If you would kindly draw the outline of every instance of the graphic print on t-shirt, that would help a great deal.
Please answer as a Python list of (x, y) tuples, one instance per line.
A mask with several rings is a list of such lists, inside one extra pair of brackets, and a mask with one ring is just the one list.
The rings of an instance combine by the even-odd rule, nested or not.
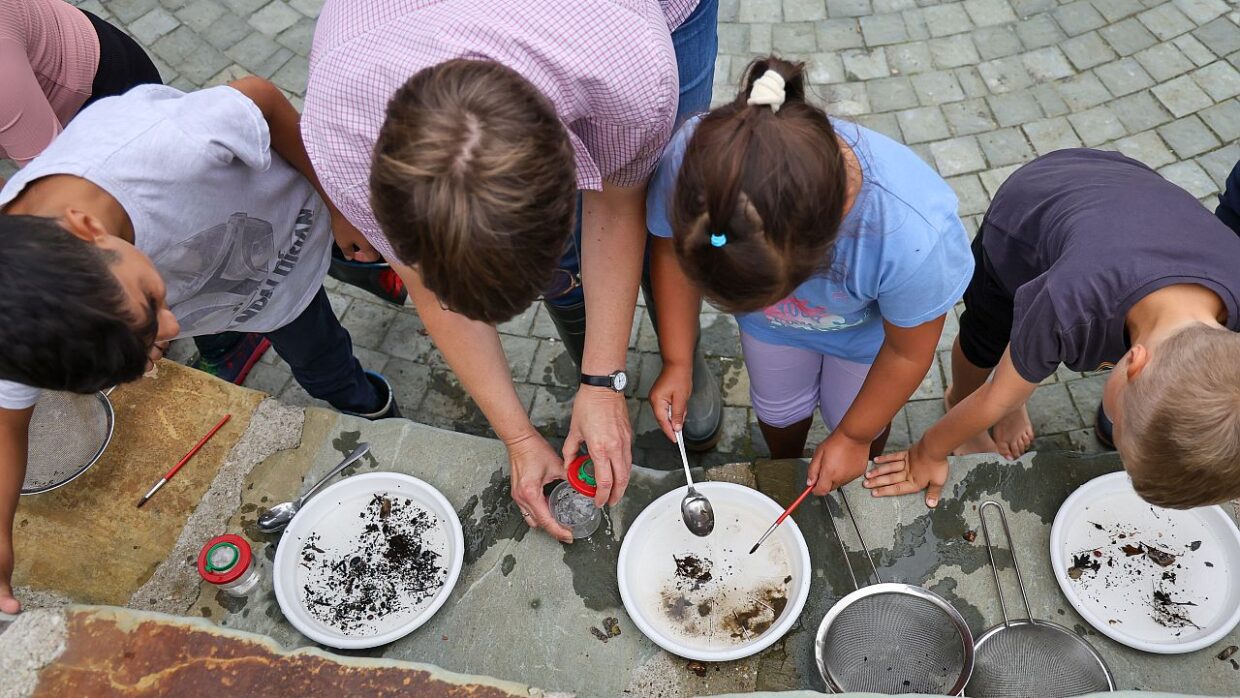
[(830, 332), (844, 330), (863, 324), (869, 319), (871, 311), (868, 305), (856, 312), (843, 315), (833, 313), (827, 308), (813, 305), (806, 299), (790, 296), (763, 310), (764, 315), (771, 326), (820, 332)]
[(183, 326), (228, 329), (247, 321), (263, 310), (272, 294), (297, 263), (312, 226), (313, 213), (303, 208), (298, 214), (290, 247), (283, 251), (276, 250), (276, 236), (270, 222), (240, 212), (233, 213), (226, 222), (205, 229), (177, 243), (152, 259), (166, 282), (168, 304)]

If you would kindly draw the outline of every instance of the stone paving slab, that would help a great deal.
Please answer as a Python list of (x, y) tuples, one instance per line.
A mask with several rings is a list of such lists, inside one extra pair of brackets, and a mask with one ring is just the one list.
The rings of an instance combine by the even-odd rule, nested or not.
[[(365, 654), (390, 658), (418, 658), (456, 671), (500, 676), (582, 695), (613, 695), (659, 684), (664, 696), (693, 695), (705, 692), (821, 688), (810, 650), (814, 631), (827, 608), (852, 588), (824, 518), (828, 509), (820, 499), (807, 503), (794, 516), (809, 540), (815, 586), (801, 620), (787, 636), (759, 656), (722, 665), (700, 682), (684, 664), (656, 648), (630, 623), (618, 599), (614, 575), (620, 540), (636, 514), (657, 496), (682, 484), (677, 475), (637, 467), (626, 500), (610, 510), (607, 523), (591, 538), (565, 547), (543, 536), (529, 536), (509, 497), (502, 450), (497, 442), (395, 422), (373, 425), (344, 417), (331, 428), (307, 477), (327, 469), (359, 439), (377, 444), (374, 462), (362, 466), (411, 473), (441, 488), (461, 516), (468, 549), (464, 571), (448, 603), (432, 621), (407, 638)], [(1011, 507), (1018, 550), (1027, 551), (1026, 572), (1035, 613), (1074, 628), (1098, 647), (1116, 672), (1120, 686), (1160, 690), (1185, 689), (1179, 672), (1192, 670), (1194, 693), (1226, 694), (1235, 676), (1205, 651), (1186, 657), (1151, 657), (1128, 650), (1091, 631), (1063, 600), (1045, 562), (1050, 521), (1062, 500), (1085, 480), (1120, 467), (1115, 456), (1075, 457), (1037, 455), (1006, 464), (986, 456), (957, 459), (944, 505), (931, 514), (916, 497), (875, 501), (855, 484), (848, 491), (884, 579), (924, 585), (944, 595), (961, 610), (976, 634), (997, 621), (997, 609), (982, 547), (965, 541), (963, 531), (977, 527), (974, 505), (993, 497)], [(283, 621), (269, 590), (241, 605), (213, 603), (207, 594), (197, 603), (222, 625), (267, 635), (286, 646), (305, 646), (307, 641)], [(748, 479), (779, 502), (793, 500), (804, 477), (804, 462), (785, 461), (706, 469), (705, 478)], [(584, 678), (572, 670), (586, 660), (590, 665), (632, 667), (632, 672), (592, 674)], [(617, 618), (622, 634), (603, 643), (591, 632), (609, 618)], [(863, 564), (855, 540), (839, 519), (854, 565)], [(477, 618), (504, 618), (480, 632)], [(257, 547), (271, 544), (243, 524)]]
[[(149, 579), (154, 569), (172, 553), (180, 531), (225, 464), (226, 456), (250, 428), (251, 415), (264, 396), (257, 392), (233, 387), (166, 360), (159, 364), (156, 377), (121, 386), (111, 394), (116, 417), (113, 439), (98, 463), (67, 485), (39, 495), (20, 497), (15, 517), (14, 536), (16, 563), (13, 580), (20, 596), (51, 591), (79, 602), (123, 604)], [(227, 413), (233, 417), (174, 478), (141, 509), (135, 507), (138, 499)]]
[[(114, 673), (115, 681), (136, 680), (142, 666), (163, 662), (169, 650), (186, 661), (157, 680), (175, 682), (201, 668), (195, 653), (217, 641), (198, 634), (204, 623), (265, 635), (270, 640), (240, 638), (217, 651), (234, 654), (240, 645), (259, 645), (261, 672), (312, 662), (331, 678), (339, 671), (316, 654), (273, 657), (271, 647), (300, 648), (313, 644), (286, 624), (271, 592), (268, 564), (279, 539), (258, 534), (252, 523), (262, 508), (293, 495), (361, 441), (372, 443), (372, 452), (353, 471), (391, 470), (413, 474), (438, 487), (456, 510), (465, 530), (466, 556), (461, 578), (443, 609), (413, 635), (375, 650), (330, 653), (346, 657), (427, 662), (451, 671), (502, 677), (517, 684), (583, 696), (660, 695), (669, 698), (713, 693), (821, 688), (810, 651), (814, 630), (829, 606), (852, 589), (825, 517), (844, 523), (836, 507), (813, 498), (793, 515), (807, 538), (814, 572), (810, 600), (794, 629), (769, 649), (745, 660), (713, 666), (701, 677), (684, 661), (659, 650), (630, 623), (618, 598), (614, 573), (620, 540), (639, 511), (657, 496), (682, 485), (678, 474), (638, 467), (624, 502), (609, 511), (606, 525), (592, 537), (568, 546), (529, 532), (510, 499), (503, 446), (496, 441), (398, 420), (370, 422), (314, 408), (303, 410), (265, 401), (252, 407), (248, 428), (226, 453), (204, 452), (203, 472), (218, 472), (198, 500), (169, 499), (185, 528), (146, 584), (127, 599), (129, 608), (203, 617), (198, 624), (164, 620), (124, 610), (92, 612), (87, 624), (99, 622), (95, 636), (131, 639), (90, 643), (56, 669), (67, 616), (27, 613), (14, 623), (0, 622), (0, 666), (53, 666), (47, 687), (85, 686), (99, 677), (81, 670), (87, 664)], [(955, 459), (944, 503), (931, 513), (917, 497), (881, 500), (868, 497), (855, 483), (846, 488), (883, 579), (926, 585), (957, 605), (975, 633), (997, 621), (993, 590), (980, 544), (965, 540), (963, 532), (976, 526), (974, 506), (991, 497), (1009, 506), (1035, 613), (1073, 628), (1096, 646), (1115, 670), (1119, 686), (1215, 695), (1234, 692), (1234, 671), (1214, 658), (1219, 646), (1240, 641), (1235, 631), (1217, 647), (1187, 656), (1159, 657), (1135, 653), (1094, 634), (1064, 603), (1044, 561), (1049, 524), (1063, 499), (1082, 482), (1120, 467), (1115, 455), (1039, 454), (1006, 464), (986, 455)], [(256, 594), (233, 600), (195, 580), (191, 555), (206, 538), (224, 531), (240, 532), (252, 541), (266, 576)], [(781, 503), (793, 500), (806, 476), (803, 460), (710, 466), (696, 476), (755, 486)], [(185, 379), (183, 414), (208, 413), (223, 395), (252, 396), (250, 392), (189, 371), (174, 371)], [(89, 596), (77, 565), (49, 578), (50, 593), (27, 599), (30, 612), (51, 598), (56, 606)], [(145, 432), (129, 449), (158, 449), (163, 435)], [(593, 631), (614, 618), (622, 633), (603, 642)], [(851, 563), (863, 564), (857, 542), (841, 524)], [(138, 542), (155, 533), (135, 524), (129, 535)], [(107, 647), (125, 647), (120, 664)], [(44, 689), (26, 673), (23, 686)], [(81, 495), (84, 479), (65, 488)], [(71, 539), (56, 542), (57, 550), (73, 548)]]

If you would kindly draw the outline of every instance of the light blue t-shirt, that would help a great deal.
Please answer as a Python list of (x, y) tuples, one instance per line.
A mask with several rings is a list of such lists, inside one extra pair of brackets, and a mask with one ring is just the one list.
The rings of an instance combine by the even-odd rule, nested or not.
[[(907, 147), (880, 134), (848, 122), (831, 119), (835, 132), (852, 147), (862, 167), (863, 183), (851, 209), (842, 222), (832, 253), (831, 269), (804, 282), (789, 297), (761, 311), (736, 316), (743, 331), (764, 342), (808, 349), (850, 361), (872, 363), (884, 341), (883, 320), (900, 327), (913, 327), (945, 314), (961, 297), (973, 271), (973, 260), (966, 232), (957, 214), (957, 196), (947, 183)], [(685, 149), (701, 118), (697, 117), (685, 123), (669, 143), (649, 185), (646, 223), (653, 236), (672, 237), (669, 207)]]

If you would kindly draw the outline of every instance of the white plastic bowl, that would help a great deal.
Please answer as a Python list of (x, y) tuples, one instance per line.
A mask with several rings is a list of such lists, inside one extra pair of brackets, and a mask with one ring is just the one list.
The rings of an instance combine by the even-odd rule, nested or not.
[[(464, 556), (463, 530), (455, 511), (441, 493), (422, 480), (405, 474), (389, 472), (375, 472), (352, 476), (334, 484), (311, 498), (296, 515), (285, 530), (276, 553), (273, 570), (274, 591), (284, 615), (297, 630), (312, 640), (328, 646), (343, 649), (371, 648), (392, 642), (410, 633), (425, 623), (443, 606), (458, 580)], [(448, 567), (445, 582), (429, 604), (386, 622), (380, 631), (369, 635), (346, 634), (319, 620), (305, 609), (300, 592), (304, 569), (300, 564), (300, 553), (304, 542), (311, 533), (318, 533), (324, 547), (351, 537), (358, 514), (374, 495), (396, 493), (411, 500), (438, 518), (438, 526), (445, 527), (441, 557)]]
[[(664, 494), (642, 511), (625, 534), (619, 557), (617, 573), (620, 594), (628, 615), (641, 632), (662, 648), (678, 656), (701, 661), (722, 662), (750, 656), (770, 646), (789, 631), (797, 621), (808, 597), (811, 576), (810, 559), (805, 541), (793, 518), (788, 518), (751, 557), (747, 552), (771, 523), (782, 513), (783, 507), (757, 490), (730, 483), (704, 482), (695, 487), (711, 501), (717, 520), (712, 535), (700, 539), (687, 530), (680, 516), (680, 504), (687, 489), (683, 487)], [(668, 614), (663, 592), (674, 587), (675, 555), (700, 555), (713, 561), (715, 581), (722, 588), (739, 590), (729, 598), (744, 597), (745, 589), (784, 584), (787, 604), (777, 619), (761, 633), (735, 643), (725, 634), (710, 642), (678, 631), (678, 625)], [(719, 604), (721, 614), (728, 604)]]
[[(1240, 621), (1240, 531), (1230, 516), (1218, 505), (1181, 511), (1153, 507), (1138, 496), (1125, 472), (1117, 472), (1094, 478), (1069, 496), (1056, 515), (1050, 535), (1050, 557), (1056, 580), (1071, 605), (1096, 630), (1120, 643), (1142, 651), (1161, 654), (1189, 653), (1208, 647), (1227, 635)], [(1125, 556), (1117, 555), (1108, 531), (1120, 529), (1140, 532), (1141, 538), (1131, 542), (1150, 541), (1182, 554), (1177, 566), (1168, 569), (1177, 573), (1177, 584), (1167, 587), (1173, 597), (1198, 602), (1189, 615), (1201, 628), (1168, 628), (1153, 621), (1145, 610), (1154, 580), (1148, 575), (1124, 575)], [(1071, 580), (1067, 572), (1073, 554), (1097, 548), (1121, 561), (1112, 567), (1103, 560), (1098, 574), (1085, 574), (1081, 580)], [(1202, 542), (1197, 551), (1183, 552), (1192, 541)]]

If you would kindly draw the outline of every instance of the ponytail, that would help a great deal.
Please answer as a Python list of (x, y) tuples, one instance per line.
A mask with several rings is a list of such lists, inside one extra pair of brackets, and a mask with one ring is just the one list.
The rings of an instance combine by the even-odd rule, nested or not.
[(825, 112), (805, 101), (804, 65), (773, 57), (754, 60), (745, 71), (742, 88), (733, 101), (705, 115), (688, 145), (676, 187), (672, 209), (675, 248), (687, 274), (719, 308), (734, 312), (751, 311), (777, 302), (829, 262), (828, 254), (842, 218), (847, 180), (841, 150)]

